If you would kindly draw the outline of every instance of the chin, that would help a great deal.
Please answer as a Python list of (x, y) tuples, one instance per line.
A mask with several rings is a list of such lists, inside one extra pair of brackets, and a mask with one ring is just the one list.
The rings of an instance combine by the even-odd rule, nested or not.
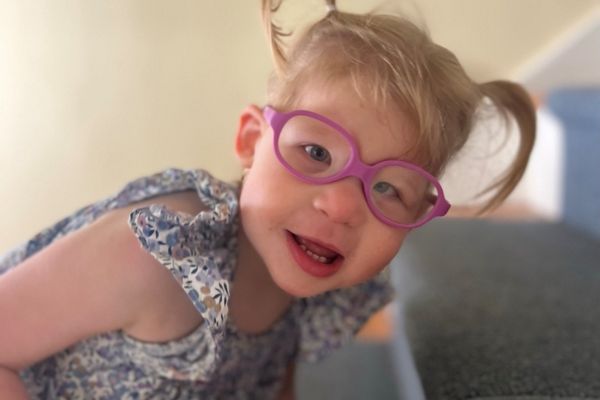
[(289, 280), (281, 281), (274, 279), (277, 286), (283, 291), (289, 295), (295, 298), (307, 298), (316, 296), (325, 292), (332, 289), (320, 289), (315, 285), (311, 285), (308, 283), (299, 284)]

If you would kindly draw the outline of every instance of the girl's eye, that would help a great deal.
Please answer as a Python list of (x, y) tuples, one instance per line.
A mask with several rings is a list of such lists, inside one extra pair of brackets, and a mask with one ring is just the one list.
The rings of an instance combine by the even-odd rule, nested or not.
[(304, 151), (313, 159), (320, 162), (331, 163), (331, 158), (329, 152), (324, 148), (320, 146), (316, 145), (304, 145)]
[(373, 190), (378, 193), (386, 196), (387, 197), (391, 197), (398, 200), (402, 199), (398, 191), (390, 184), (386, 182), (378, 182), (373, 186)]

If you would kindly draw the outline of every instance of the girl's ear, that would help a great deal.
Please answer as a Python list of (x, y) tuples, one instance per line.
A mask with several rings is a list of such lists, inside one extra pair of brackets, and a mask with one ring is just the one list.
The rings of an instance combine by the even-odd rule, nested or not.
[(239, 124), (235, 140), (235, 150), (243, 168), (250, 168), (252, 164), (255, 152), (255, 147), (262, 134), (265, 125), (265, 121), (261, 109), (254, 105), (250, 105), (243, 110), (240, 116)]

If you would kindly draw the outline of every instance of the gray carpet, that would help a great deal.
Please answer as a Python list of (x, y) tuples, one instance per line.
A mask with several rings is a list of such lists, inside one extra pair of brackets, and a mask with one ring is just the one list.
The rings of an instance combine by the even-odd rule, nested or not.
[(427, 399), (467, 399), (498, 396), (540, 396), (600, 398), (600, 242), (562, 224), (540, 223), (495, 223), (487, 221), (444, 220), (434, 223), (414, 232), (396, 260), (403, 273), (397, 283), (400, 287), (399, 295), (404, 296), (408, 334), (418, 370), (424, 385)]
[(298, 400), (362, 400), (366, 399), (389, 400), (398, 400), (396, 385), (394, 381), (394, 372), (392, 362), (392, 350), (388, 344), (359, 342), (357, 341), (343, 348), (322, 362), (315, 364), (299, 364), (296, 376), (296, 391)]

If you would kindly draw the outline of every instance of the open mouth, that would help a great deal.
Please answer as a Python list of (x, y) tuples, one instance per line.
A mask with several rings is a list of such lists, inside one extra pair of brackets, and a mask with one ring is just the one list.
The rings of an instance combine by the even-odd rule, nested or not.
[(307, 273), (318, 278), (325, 278), (334, 275), (343, 267), (344, 256), (337, 251), (337, 249), (323, 243), (297, 235), (289, 231), (286, 232), (288, 246), (292, 256), (298, 266)]
[(331, 264), (335, 262), (335, 260), (342, 256), (333, 250), (323, 246), (324, 245), (319, 244), (297, 235), (293, 234), (291, 235), (300, 248), (310, 257), (314, 260), (323, 264)]

